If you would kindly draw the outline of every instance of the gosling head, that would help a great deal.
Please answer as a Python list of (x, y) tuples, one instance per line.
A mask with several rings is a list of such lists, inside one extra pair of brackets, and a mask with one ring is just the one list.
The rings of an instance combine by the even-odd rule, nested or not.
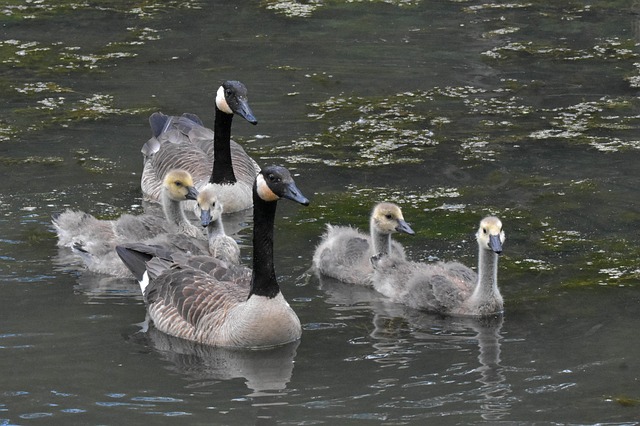
[(376, 229), (376, 231), (382, 234), (390, 234), (398, 232), (414, 235), (415, 233), (404, 219), (401, 209), (396, 204), (385, 202), (376, 205), (372, 213), (371, 220), (371, 226)]
[(492, 251), (497, 254), (501, 254), (502, 250), (502, 245), (506, 239), (504, 231), (502, 229), (502, 223), (497, 217), (489, 216), (481, 220), (476, 236), (479, 246), (484, 249)]
[(192, 176), (187, 171), (179, 169), (171, 169), (165, 176), (163, 183), (163, 187), (170, 199), (175, 201), (196, 200), (198, 193), (197, 189), (194, 186)]
[(233, 114), (237, 114), (252, 124), (257, 124), (257, 120), (254, 115), (248, 103), (247, 90), (245, 86), (240, 81), (225, 81), (219, 88), (216, 95), (216, 107), (223, 112), (231, 115)]
[(285, 198), (306, 206), (309, 205), (309, 201), (297, 187), (290, 173), (286, 168), (279, 166), (270, 166), (262, 169), (257, 176), (254, 188), (254, 194), (262, 200), (269, 202), (275, 202), (281, 198)]
[(198, 193), (194, 210), (196, 216), (200, 218), (201, 224), (203, 227), (207, 227), (211, 223), (220, 219), (223, 209), (222, 203), (218, 201), (215, 189), (211, 187), (207, 187)]

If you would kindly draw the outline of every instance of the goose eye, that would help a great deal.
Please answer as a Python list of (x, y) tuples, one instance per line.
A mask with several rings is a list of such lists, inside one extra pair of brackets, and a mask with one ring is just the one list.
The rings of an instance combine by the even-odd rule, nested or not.
[(272, 174), (270, 174), (269, 173), (268, 178), (271, 182), (280, 182), (280, 178), (279, 178), (276, 176)]
[(229, 96), (229, 98), (232, 94), (232, 93), (231, 89), (227, 89), (225, 92), (225, 96)]

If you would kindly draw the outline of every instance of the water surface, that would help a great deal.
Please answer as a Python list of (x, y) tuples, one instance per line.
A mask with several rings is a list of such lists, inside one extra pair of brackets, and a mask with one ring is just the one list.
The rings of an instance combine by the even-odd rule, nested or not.
[[(639, 103), (638, 8), (634, 1), (562, 2), (391, 1), (329, 2), (262, 1), (253, 3), (184, 1), (159, 2), (101, 1), (91, 3), (10, 0), (2, 7), (0, 150), (0, 293), (0, 424), (134, 424), (142, 422), (204, 424), (459, 424), (639, 424), (640, 412), (638, 224)], [(156, 109), (171, 114), (194, 112), (212, 125), (213, 93), (225, 78), (245, 82), (259, 126), (235, 120), (232, 134), (260, 164), (282, 164), (294, 171), (298, 185), (313, 202), (308, 208), (281, 202), (276, 225), (276, 265), (283, 292), (300, 317), (305, 330), (300, 343), (262, 354), (197, 347), (142, 328), (146, 311), (134, 283), (91, 274), (69, 263), (69, 253), (57, 250), (49, 216), (70, 206), (104, 217), (143, 211), (139, 187), (142, 145), (150, 135), (146, 117)], [(497, 214), (503, 221), (507, 237), (498, 275), (507, 310), (504, 318), (482, 321), (434, 316), (389, 303), (373, 292), (318, 278), (308, 272), (313, 250), (327, 222), (367, 227), (370, 208), (381, 199), (399, 203), (417, 235), (398, 237), (414, 260), (456, 259), (474, 266), (477, 257), (473, 234), (482, 215)], [(251, 257), (246, 216), (237, 218), (245, 263)]]

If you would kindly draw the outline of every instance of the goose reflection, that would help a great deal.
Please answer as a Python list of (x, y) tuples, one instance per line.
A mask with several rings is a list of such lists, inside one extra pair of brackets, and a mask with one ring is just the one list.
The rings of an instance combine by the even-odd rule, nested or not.
[(145, 333), (137, 332), (135, 339), (144, 339), (144, 343), (148, 343), (160, 356), (171, 364), (167, 368), (196, 381), (244, 379), (247, 387), (253, 392), (248, 396), (256, 396), (267, 395), (271, 392), (284, 390), (292, 376), (297, 347), (300, 342), (296, 341), (289, 344), (269, 349), (257, 350), (236, 349), (215, 347), (199, 344), (165, 334), (145, 322), (143, 326)]
[[(394, 365), (404, 367), (411, 362), (416, 361), (420, 353), (427, 351), (450, 350), (452, 346), (464, 349), (468, 343), (476, 343), (478, 348), (478, 365), (470, 372), (478, 374), (476, 381), (480, 386), (469, 394), (478, 396), (478, 411), (484, 420), (498, 420), (508, 415), (513, 398), (509, 396), (512, 392), (511, 388), (506, 379), (501, 361), (501, 333), (504, 320), (502, 314), (483, 318), (463, 317), (450, 317), (430, 314), (391, 302), (383, 296), (368, 288), (346, 284), (336, 280), (319, 276), (320, 287), (327, 295), (326, 302), (333, 305), (336, 311), (370, 309), (373, 313), (373, 328), (369, 334), (374, 352), (368, 358), (386, 366)], [(448, 374), (444, 371), (437, 371), (430, 375), (433, 379), (441, 379)], [(459, 398), (458, 394), (451, 397)]]

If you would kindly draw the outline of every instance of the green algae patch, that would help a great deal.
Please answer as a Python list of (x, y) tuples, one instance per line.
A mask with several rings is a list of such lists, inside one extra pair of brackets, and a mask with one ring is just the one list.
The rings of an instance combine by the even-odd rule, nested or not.
[(112, 170), (116, 168), (116, 163), (108, 158), (99, 157), (90, 155), (88, 150), (84, 149), (79, 149), (74, 152), (74, 157), (77, 163), (84, 169), (89, 172), (98, 174), (105, 173)]
[(39, 224), (29, 224), (22, 227), (21, 230), (21, 240), (31, 245), (36, 245), (48, 241), (53, 241), (57, 239), (57, 236), (48, 229), (44, 228)]
[(289, 18), (306, 18), (311, 16), (320, 9), (332, 6), (337, 6), (345, 4), (360, 3), (383, 3), (393, 5), (399, 7), (413, 7), (421, 3), (424, 0), (341, 0), (331, 0), (327, 1), (313, 0), (308, 1), (286, 0), (262, 0), (261, 5), (264, 9)]
[(43, 165), (57, 165), (63, 163), (64, 159), (60, 157), (54, 156), (45, 157), (37, 156), (31, 156), (22, 158), (8, 157), (0, 157), (0, 164), (9, 166), (22, 165), (42, 164)]
[(419, 163), (425, 152), (437, 145), (433, 132), (423, 126), (430, 121), (429, 115), (416, 110), (415, 106), (425, 100), (421, 95), (412, 93), (401, 93), (383, 98), (371, 98), (339, 96), (330, 98), (323, 102), (311, 104), (315, 111), (309, 114), (310, 119), (326, 121), (329, 125), (324, 133), (309, 136), (295, 140), (289, 144), (277, 147), (279, 152), (288, 152), (291, 161), (298, 163), (322, 163), (327, 165), (353, 168), (378, 166), (392, 164), (404, 164)]
[(608, 398), (608, 400), (612, 401), (619, 405), (623, 407), (635, 407), (640, 406), (640, 398), (635, 398), (623, 395)]

